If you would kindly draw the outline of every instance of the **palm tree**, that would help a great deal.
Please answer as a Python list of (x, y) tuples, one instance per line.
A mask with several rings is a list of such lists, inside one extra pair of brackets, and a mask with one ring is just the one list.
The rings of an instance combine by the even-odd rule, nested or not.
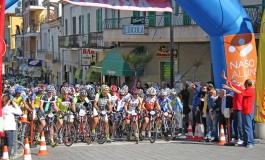
[(135, 73), (134, 87), (136, 87), (137, 82), (137, 78), (138, 78), (140, 72), (143, 71), (147, 63), (149, 63), (152, 59), (152, 55), (151, 55), (144, 51), (144, 47), (140, 47), (133, 50), (133, 51), (127, 54), (123, 54), (123, 57), (126, 63), (128, 63), (130, 67)]

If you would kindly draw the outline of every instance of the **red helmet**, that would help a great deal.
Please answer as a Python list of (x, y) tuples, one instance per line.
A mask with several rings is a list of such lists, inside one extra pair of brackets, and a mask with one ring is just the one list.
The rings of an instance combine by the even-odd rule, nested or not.
[(117, 86), (113, 85), (110, 86), (112, 87), (110, 87), (112, 92), (116, 92), (117, 90)]

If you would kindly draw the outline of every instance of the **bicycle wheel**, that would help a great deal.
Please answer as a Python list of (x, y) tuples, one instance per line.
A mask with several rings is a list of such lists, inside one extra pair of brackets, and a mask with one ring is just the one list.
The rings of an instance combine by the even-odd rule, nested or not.
[(169, 141), (170, 139), (170, 137), (168, 135), (168, 128), (167, 130), (164, 123), (162, 123), (161, 130), (161, 138), (166, 141)]
[[(43, 129), (43, 130), (45, 134), (45, 138), (48, 143), (49, 145), (52, 140), (53, 138), (53, 141), (57, 141), (58, 137), (58, 131), (56, 127), (55, 123), (49, 123), (47, 124), (46, 124), (44, 128)], [(52, 136), (51, 134), (52, 131)]]
[(100, 125), (102, 125), (101, 122), (100, 122), (97, 128), (97, 130), (96, 134), (97, 140), (99, 144), (104, 144), (106, 140), (106, 136), (105, 138), (103, 127)]
[(73, 124), (72, 125), (68, 123), (66, 123), (63, 128), (62, 131), (62, 136), (63, 142), (66, 146), (70, 146), (74, 143), (76, 135), (75, 137), (75, 128)]
[(157, 137), (157, 131), (156, 124), (153, 122), (149, 122), (149, 131), (148, 132), (149, 140), (152, 144), (153, 143), (156, 141)]
[[(22, 125), (21, 133), (19, 139), (20, 142), (24, 143), (24, 141), (25, 137), (29, 137), (29, 130), (30, 128), (28, 123), (24, 123), (20, 124)], [(19, 144), (19, 148), (23, 147), (23, 146)]]
[(91, 131), (90, 126), (87, 122), (85, 129), (84, 127), (84, 134), (83, 132), (84, 136), (84, 140), (87, 144), (87, 145), (91, 144), (91, 140), (92, 142), (91, 137)]
[(123, 134), (122, 124), (119, 124), (117, 128), (116, 134), (117, 134), (119, 138), (122, 138)]

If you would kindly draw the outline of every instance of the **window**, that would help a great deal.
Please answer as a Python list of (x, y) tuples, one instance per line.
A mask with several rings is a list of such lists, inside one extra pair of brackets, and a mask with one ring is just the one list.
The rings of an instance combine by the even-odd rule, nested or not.
[(87, 16), (87, 32), (89, 35), (90, 31), (90, 13), (88, 13)]
[(72, 19), (72, 23), (73, 35), (77, 34), (76, 33), (76, 17), (73, 17)]
[(140, 12), (138, 11), (133, 11), (133, 17), (139, 17), (140, 16)]
[(171, 17), (170, 14), (172, 13), (168, 12), (164, 12), (164, 26), (170, 26)]
[(84, 15), (82, 15), (81, 18), (81, 30), (82, 28), (81, 34), (84, 34)]
[(111, 12), (112, 10), (112, 28), (118, 28), (118, 20), (116, 18), (119, 16), (116, 16), (117, 10), (112, 9)]
[(148, 14), (149, 18), (149, 26), (151, 27), (155, 27), (156, 25), (156, 12), (149, 12), (149, 16)]
[(65, 21), (65, 35), (68, 35), (68, 23), (66, 18)]
[(96, 26), (97, 32), (101, 32), (102, 30), (102, 8), (98, 9), (97, 8), (96, 15)]

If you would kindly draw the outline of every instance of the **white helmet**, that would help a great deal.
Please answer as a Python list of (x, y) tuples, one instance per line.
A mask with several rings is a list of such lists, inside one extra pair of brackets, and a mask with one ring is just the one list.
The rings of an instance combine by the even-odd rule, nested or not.
[(168, 94), (168, 92), (166, 90), (162, 89), (161, 92), (161, 96), (167, 96)]
[(172, 89), (170, 93), (172, 95), (176, 95), (177, 93), (178, 92), (174, 89)]
[(152, 87), (148, 90), (150, 90), (150, 93), (148, 94), (152, 95), (156, 95), (156, 89)]

